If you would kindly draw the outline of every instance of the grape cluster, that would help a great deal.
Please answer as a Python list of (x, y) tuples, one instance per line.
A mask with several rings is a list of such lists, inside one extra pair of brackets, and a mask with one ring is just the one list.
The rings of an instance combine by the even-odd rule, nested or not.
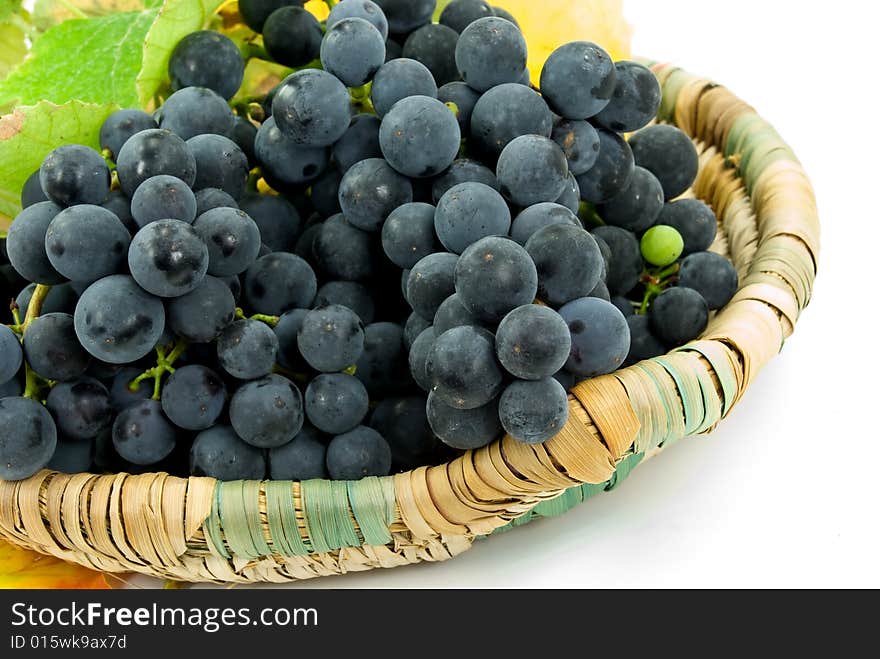
[(324, 26), (298, 2), (239, 0), (241, 17), (261, 37), (265, 56), (294, 70), (259, 103), (229, 103), (242, 84), (245, 63), (236, 44), (219, 32), (201, 31), (186, 36), (169, 56), (170, 94), (154, 113), (120, 109), (100, 128), (101, 153), (79, 145), (60, 145), (22, 189), (22, 209), (0, 247), (0, 294), (13, 305), (0, 326), (0, 479), (23, 479), (45, 466), (66, 472), (162, 470), (224, 479), (355, 479), (435, 463), (508, 434), (525, 443), (540, 444), (555, 435), (568, 419), (568, 390), (576, 383), (693, 339), (705, 328), (709, 310), (725, 305), (737, 287), (729, 261), (707, 251), (717, 227), (712, 211), (699, 201), (679, 199), (697, 174), (696, 150), (677, 128), (649, 125), (660, 103), (660, 87), (650, 70), (634, 62), (615, 62), (596, 44), (575, 41), (556, 50), (543, 66), (539, 92), (529, 79), (526, 42), (513, 16), (480, 0), (453, 0), (433, 24), (434, 0), (345, 0), (334, 5)]

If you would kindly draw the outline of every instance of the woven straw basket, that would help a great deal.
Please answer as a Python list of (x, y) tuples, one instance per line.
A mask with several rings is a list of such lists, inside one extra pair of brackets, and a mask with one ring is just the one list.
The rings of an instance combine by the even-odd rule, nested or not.
[(557, 514), (622, 480), (636, 464), (684, 436), (708, 432), (729, 413), (763, 365), (779, 351), (809, 300), (816, 269), (819, 229), (814, 195), (807, 177), (793, 153), (769, 124), (725, 88), (668, 66), (653, 65), (665, 92), (658, 120), (672, 122), (692, 137), (701, 153), (701, 170), (692, 192), (715, 208), (721, 226), (713, 249), (730, 255), (740, 275), (740, 289), (730, 304), (712, 319), (703, 337), (667, 355), (579, 384), (570, 395), (570, 420), (559, 435), (541, 446), (531, 446), (506, 438), (440, 466), (355, 482), (220, 482), (207, 478), (176, 478), (166, 474), (66, 475), (45, 471), (21, 482), (0, 482), (0, 536), (22, 546), (107, 572), (139, 572), (182, 581), (279, 582), (450, 558), (468, 549), (476, 538), (539, 515)]

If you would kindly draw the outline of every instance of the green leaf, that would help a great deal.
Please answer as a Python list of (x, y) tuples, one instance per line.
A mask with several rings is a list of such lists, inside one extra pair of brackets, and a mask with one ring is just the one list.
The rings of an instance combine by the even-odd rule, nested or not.
[(136, 82), (140, 105), (146, 107), (167, 82), (167, 70), (169, 57), (173, 49), (184, 35), (203, 28), (211, 15), (222, 4), (224, 0), (165, 0), (154, 23), (146, 36), (143, 46), (143, 56), (142, 67)]
[(0, 0), (0, 21), (5, 21), (12, 13), (17, 12), (20, 8), (22, 3), (21, 0)]
[(46, 155), (59, 145), (74, 143), (99, 148), (99, 130), (102, 123), (118, 106), (114, 104), (93, 104), (73, 101), (63, 105), (58, 105), (45, 101), (30, 107), (17, 108), (13, 113), (0, 117), (0, 216), (14, 217), (20, 211), (20, 194), (22, 186), (30, 174), (38, 169)]
[(101, 16), (116, 12), (125, 12), (140, 11), (151, 6), (156, 6), (156, 0), (103, 0), (35, 0), (32, 14), (34, 24), (41, 30), (45, 30), (68, 19)]
[(11, 23), (0, 23), (0, 79), (6, 76), (12, 68), (13, 68), (23, 60), (27, 51), (26, 36), (20, 27)]
[(129, 12), (88, 19), (69, 20), (51, 29), (38, 38), (28, 58), (0, 84), (0, 107), (13, 105), (32, 105), (44, 100), (62, 104), (71, 99), (100, 104), (116, 102), (124, 106), (135, 106), (139, 102), (134, 82), (141, 68), (144, 50), (144, 41), (156, 17), (156, 9), (142, 12)]

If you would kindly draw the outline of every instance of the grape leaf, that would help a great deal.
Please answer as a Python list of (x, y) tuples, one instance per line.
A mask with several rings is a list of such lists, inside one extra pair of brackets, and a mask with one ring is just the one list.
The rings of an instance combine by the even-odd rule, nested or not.
[(141, 107), (147, 107), (167, 81), (167, 68), (170, 55), (173, 49), (182, 37), (205, 26), (211, 14), (222, 4), (224, 0), (165, 0), (155, 21), (146, 36), (143, 46), (143, 54), (142, 65), (136, 81), (137, 96)]
[(11, 23), (0, 23), (0, 80), (24, 58), (27, 51), (26, 36), (20, 27)]
[(63, 104), (71, 99), (100, 104), (115, 102), (125, 106), (138, 105), (138, 97), (133, 83), (141, 68), (145, 39), (156, 17), (156, 9), (141, 12), (128, 12), (87, 19), (70, 20), (50, 29), (37, 39), (28, 58), (0, 83), (0, 107), (8, 107), (13, 104), (28, 106), (45, 100)]
[(156, 4), (156, 0), (102, 0), (66, 0), (62, 2), (55, 0), (36, 0), (32, 14), (33, 23), (39, 30), (46, 30), (52, 26), (69, 19), (100, 16), (115, 12), (129, 12), (142, 10)]
[(21, 0), (0, 0), (0, 21), (4, 21), (13, 13), (19, 10), (22, 4)]
[(100, 127), (106, 117), (119, 107), (113, 104), (94, 104), (72, 101), (60, 106), (44, 100), (34, 106), (18, 108), (13, 113), (0, 117), (0, 214), (10, 218), (19, 213), (21, 188), (29, 175), (39, 167), (47, 154), (56, 147), (62, 144), (76, 143), (98, 148), (98, 135)]

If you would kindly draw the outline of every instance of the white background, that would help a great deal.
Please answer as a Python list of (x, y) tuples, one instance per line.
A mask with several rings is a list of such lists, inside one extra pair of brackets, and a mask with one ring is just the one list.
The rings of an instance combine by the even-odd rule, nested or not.
[(730, 417), (711, 436), (686, 439), (637, 469), (618, 490), (595, 498), (559, 518), (542, 520), (481, 542), (454, 560), (307, 582), (292, 587), (839, 587), (880, 586), (878, 411), (880, 271), (878, 129), (880, 75), (876, 61), (876, 20), (868, 2), (834, 2), (675, 0), (626, 0), (626, 14), (635, 28), (634, 53), (677, 64), (725, 84), (767, 118), (793, 147), (816, 186), (823, 232), (819, 274), (813, 300), (781, 354), (767, 366)]

